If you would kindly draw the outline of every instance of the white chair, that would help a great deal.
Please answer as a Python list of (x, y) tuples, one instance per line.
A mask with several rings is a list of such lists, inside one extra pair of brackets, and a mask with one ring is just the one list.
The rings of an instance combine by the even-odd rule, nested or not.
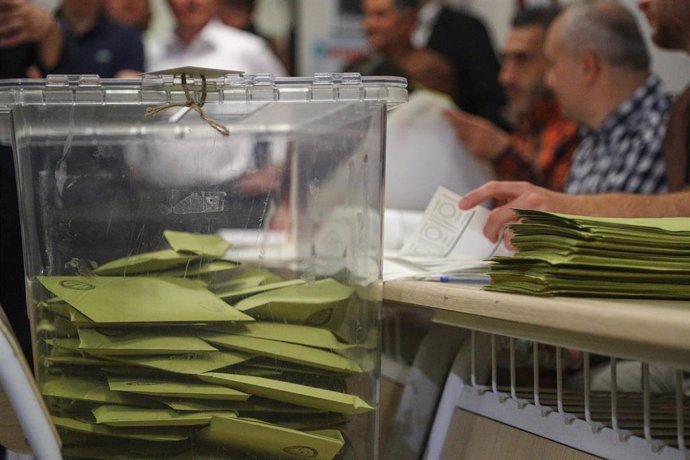
[(33, 454), (37, 460), (62, 460), (59, 437), (51, 421), (46, 407), (24, 356), (13, 333), (3, 310), (0, 307), (0, 443), (9, 450), (21, 454)]

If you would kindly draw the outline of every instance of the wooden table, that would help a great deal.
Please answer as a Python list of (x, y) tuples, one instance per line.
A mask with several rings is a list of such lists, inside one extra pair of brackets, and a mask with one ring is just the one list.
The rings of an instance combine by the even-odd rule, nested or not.
[(581, 298), (554, 297), (550, 298), (488, 292), (475, 285), (416, 281), (393, 281), (384, 283), (383, 295), (385, 303), (431, 308), (437, 322), (578, 349), (625, 358), (668, 363), (681, 367), (690, 368), (690, 302), (678, 301)]

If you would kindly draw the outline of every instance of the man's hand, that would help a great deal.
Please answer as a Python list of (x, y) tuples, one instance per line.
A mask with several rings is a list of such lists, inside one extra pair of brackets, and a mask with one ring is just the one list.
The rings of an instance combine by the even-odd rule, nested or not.
[(467, 148), (473, 155), (486, 160), (492, 160), (496, 158), (510, 146), (510, 135), (486, 119), (457, 110), (446, 110), (444, 113), (445, 118), (450, 122), (454, 129), (457, 137)]
[[(458, 206), (462, 209), (469, 209), (483, 202), (490, 200), (497, 200), (497, 206), (490, 213), (483, 232), (491, 241), (496, 242), (508, 223), (518, 221), (512, 209), (533, 209), (554, 212), (570, 212), (575, 206), (575, 197), (551, 191), (526, 182), (491, 181), (468, 193), (461, 200)], [(507, 245), (510, 240), (510, 231), (504, 235)]]
[(29, 3), (25, 0), (0, 0), (0, 48), (12, 47), (28, 43), (39, 43), (45, 39), (57, 26), (51, 12), (45, 8), (35, 5)]

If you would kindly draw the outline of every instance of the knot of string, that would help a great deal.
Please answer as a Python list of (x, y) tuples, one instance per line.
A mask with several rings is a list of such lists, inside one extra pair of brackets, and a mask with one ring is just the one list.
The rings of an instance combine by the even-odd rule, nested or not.
[(202, 89), (200, 98), (198, 101), (194, 99), (188, 86), (185, 74), (181, 74), (181, 79), (182, 87), (186, 97), (186, 101), (178, 103), (168, 103), (155, 107), (150, 107), (146, 109), (145, 116), (148, 117), (152, 116), (173, 107), (188, 107), (195, 110), (203, 120), (207, 122), (210, 126), (225, 136), (229, 136), (229, 131), (227, 127), (208, 116), (205, 112), (203, 108), (206, 101), (207, 92), (206, 77), (201, 74), (202, 84)]

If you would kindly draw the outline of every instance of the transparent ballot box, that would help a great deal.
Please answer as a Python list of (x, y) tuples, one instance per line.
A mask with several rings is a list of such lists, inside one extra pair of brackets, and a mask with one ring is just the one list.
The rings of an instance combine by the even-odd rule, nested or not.
[(19, 196), (26, 278), (36, 378), (61, 439), (63, 458), (210, 459), (222, 458), (375, 459), (379, 361), (381, 217), (386, 111), (408, 99), (404, 78), (361, 77), (357, 74), (318, 74), (311, 78), (274, 78), (269, 75), (166, 75), (145, 75), (139, 80), (112, 80), (89, 76), (50, 76), (45, 80), (0, 80), (0, 143), (13, 145)]

